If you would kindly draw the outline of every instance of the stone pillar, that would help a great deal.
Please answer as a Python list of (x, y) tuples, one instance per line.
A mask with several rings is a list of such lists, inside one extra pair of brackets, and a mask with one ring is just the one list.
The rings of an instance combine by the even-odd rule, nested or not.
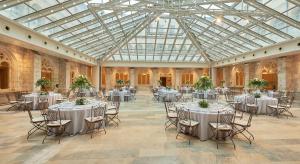
[(130, 81), (130, 86), (133, 86), (134, 88), (135, 84), (135, 76), (136, 78), (135, 73), (135, 68), (131, 67), (130, 70), (130, 74), (129, 72), (130, 79), (129, 77)]
[(155, 87), (159, 85), (157, 81), (159, 80), (158, 77), (158, 69), (156, 68), (152, 68), (152, 83), (153, 87)]
[(41, 69), (42, 65), (41, 56), (37, 54), (34, 54), (33, 65), (33, 91), (40, 91), (40, 87), (36, 87), (35, 84), (37, 80), (41, 79)]
[(261, 63), (259, 62), (258, 61), (255, 65), (255, 78), (257, 78), (261, 79), (262, 77), (261, 67)]
[(100, 77), (99, 78), (100, 74), (100, 71), (99, 73), (100, 69), (100, 65), (98, 63), (97, 65), (92, 67), (92, 74), (93, 80), (93, 84), (97, 92), (98, 91), (100, 90), (100, 81), (99, 83)]
[(287, 80), (286, 64), (286, 58), (284, 57), (282, 58), (278, 58), (277, 63), (278, 79), (278, 90), (285, 90), (287, 89), (287, 85), (286, 78)]
[(106, 89), (110, 89), (112, 87), (111, 84), (111, 76), (112, 72), (111, 68), (107, 67), (106, 70)]
[(211, 77), (213, 85), (214, 86), (218, 85), (217, 84), (217, 71), (215, 67), (212, 67), (210, 73), (211, 71)]
[(66, 75), (65, 80), (65, 86), (67, 90), (70, 88), (71, 82), (71, 63), (70, 62), (66, 62), (65, 73), (65, 77)]
[(249, 82), (250, 78), (249, 66), (248, 62), (247, 64), (244, 64), (244, 88), (247, 89), (248, 87)]
[(178, 89), (179, 88), (181, 84), (180, 85), (181, 74), (181, 70), (177, 68), (176, 70), (175, 68), (175, 88)]

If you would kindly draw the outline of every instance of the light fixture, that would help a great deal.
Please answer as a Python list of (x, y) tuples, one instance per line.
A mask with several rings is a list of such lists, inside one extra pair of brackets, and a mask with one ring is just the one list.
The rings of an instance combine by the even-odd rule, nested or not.
[(216, 19), (216, 23), (221, 23), (222, 22), (222, 18), (221, 17), (217, 17)]

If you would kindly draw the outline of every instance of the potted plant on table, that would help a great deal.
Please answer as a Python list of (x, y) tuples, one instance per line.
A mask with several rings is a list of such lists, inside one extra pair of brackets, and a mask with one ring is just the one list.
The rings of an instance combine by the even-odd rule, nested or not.
[[(71, 86), (71, 90), (75, 91), (76, 90), (80, 93), (84, 91), (84, 89), (90, 89), (90, 87), (92, 87), (91, 83), (89, 81), (86, 76), (82, 75), (79, 76), (74, 79), (74, 81)], [(79, 98), (76, 99), (76, 105), (84, 105), (86, 103), (86, 99), (81, 96), (83, 95), (79, 94)]]
[[(194, 88), (199, 91), (200, 90), (201, 90), (205, 91), (212, 88), (213, 86), (212, 80), (207, 76), (201, 76), (198, 80), (194, 85)], [(199, 103), (199, 106), (203, 108), (207, 108), (209, 105), (207, 101), (203, 99), (203, 101), (202, 99)]]
[(255, 89), (254, 97), (256, 98), (260, 98), (261, 97), (260, 92), (260, 90), (267, 86), (268, 84), (268, 82), (262, 79), (255, 78), (251, 80), (250, 80), (248, 85), (250, 86), (248, 87), (251, 87)]
[(47, 88), (51, 85), (51, 81), (43, 77), (43, 78), (40, 79), (36, 81), (36, 84), (35, 82), (36, 87), (41, 87), (41, 90), (40, 95), (47, 95), (48, 93)]
[(124, 81), (122, 80), (118, 80), (116, 81), (117, 87), (117, 88), (121, 88), (124, 84)]

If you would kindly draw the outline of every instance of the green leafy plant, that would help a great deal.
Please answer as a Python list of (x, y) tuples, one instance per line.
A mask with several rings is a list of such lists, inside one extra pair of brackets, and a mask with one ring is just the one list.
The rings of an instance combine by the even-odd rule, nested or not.
[(250, 80), (248, 85), (251, 87), (255, 88), (256, 89), (262, 89), (262, 88), (267, 86), (268, 84), (268, 82), (262, 79), (255, 78), (251, 80)]
[(120, 86), (124, 85), (124, 81), (122, 80), (116, 80), (116, 84), (119, 86)]
[(86, 99), (84, 98), (79, 98), (81, 99), (76, 99), (75, 104), (78, 105), (85, 105), (86, 103)]
[(167, 86), (166, 85), (166, 90), (171, 90), (171, 87)]
[(70, 87), (72, 91), (73, 90), (79, 89), (77, 90), (82, 91), (84, 89), (88, 89), (93, 86), (91, 84), (89, 81), (86, 76), (82, 75), (79, 75), (79, 76), (75, 78), (73, 83), (72, 83)]
[(208, 108), (209, 104), (206, 100), (202, 100), (199, 102), (199, 106), (202, 108)]
[(194, 85), (194, 88), (197, 90), (207, 90), (212, 88), (213, 86), (212, 80), (207, 76), (201, 76), (198, 80)]
[(42, 79), (37, 80), (35, 84), (37, 88), (38, 87), (41, 87), (41, 91), (43, 91), (47, 92), (47, 86), (48, 88), (51, 84), (51, 81), (47, 79), (43, 78), (40, 78)]
[(254, 97), (256, 98), (260, 98), (261, 96), (261, 94), (259, 93), (254, 93)]

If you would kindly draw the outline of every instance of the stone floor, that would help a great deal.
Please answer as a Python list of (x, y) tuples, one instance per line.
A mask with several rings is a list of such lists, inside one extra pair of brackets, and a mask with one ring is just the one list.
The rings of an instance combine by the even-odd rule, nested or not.
[(107, 129), (107, 134), (100, 133), (96, 134), (94, 138), (90, 140), (90, 135), (79, 135), (63, 138), (61, 144), (58, 144), (57, 140), (52, 139), (46, 140), (46, 144), (42, 144), (43, 133), (36, 134), (27, 141), (26, 136), (27, 132), (31, 127), (27, 113), (23, 112), (0, 112), (0, 163), (6, 164), (21, 163), (70, 163), (74, 164), (79, 163), (99, 163), (103, 164), (107, 163), (111, 164), (120, 163), (147, 163), (152, 164), (167, 163), (230, 163), (300, 163), (300, 108), (294, 109), (295, 118), (276, 118), (268, 116), (255, 116), (251, 130), (254, 134), (256, 138), (254, 143), (250, 145), (241, 137), (234, 138), (238, 149), (234, 150), (232, 144), (224, 145), (220, 145), (218, 150), (214, 141), (201, 141), (196, 138), (192, 138), (192, 144), (188, 145), (186, 138), (175, 139), (176, 133), (176, 128), (171, 128), (166, 131), (164, 129), (165, 114), (163, 104), (152, 102), (150, 95), (138, 95), (135, 102), (121, 103), (120, 114), (121, 123), (119, 127), (109, 126)]

